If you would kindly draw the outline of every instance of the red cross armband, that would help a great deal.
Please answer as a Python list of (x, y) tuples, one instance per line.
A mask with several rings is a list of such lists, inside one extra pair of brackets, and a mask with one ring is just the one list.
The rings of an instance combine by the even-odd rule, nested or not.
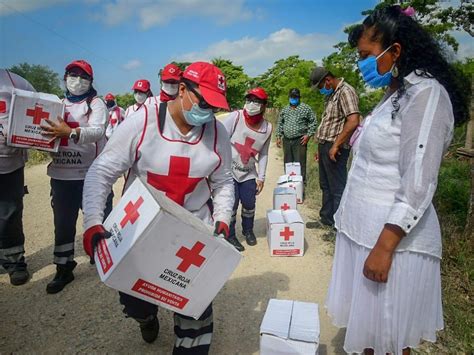
[(214, 234), (215, 237), (223, 237), (227, 239), (228, 238), (230, 233), (229, 230), (229, 226), (225, 223), (221, 221), (216, 221), (215, 225)]
[(86, 230), (83, 237), (83, 247), (86, 253), (91, 259), (91, 264), (93, 264), (94, 258), (94, 250), (97, 245), (101, 239), (106, 239), (110, 237), (110, 232), (106, 231), (102, 224), (98, 224), (100, 225), (95, 225)]

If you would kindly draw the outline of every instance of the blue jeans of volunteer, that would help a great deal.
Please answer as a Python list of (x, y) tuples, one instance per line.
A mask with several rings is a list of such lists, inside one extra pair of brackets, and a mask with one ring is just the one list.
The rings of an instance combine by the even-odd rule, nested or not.
[[(76, 226), (79, 209), (82, 209), (82, 199), (84, 180), (65, 180), (51, 179), (51, 205), (53, 210), (55, 231), (54, 264), (75, 267), (74, 256), (74, 244), (76, 232)], [(104, 213), (104, 220), (110, 214), (112, 207), (113, 191), (108, 196)]]
[(306, 184), (306, 171), (307, 149), (307, 145), (301, 145), (300, 141), (302, 137), (293, 138), (289, 139), (290, 138), (283, 137), (283, 143), (284, 163), (299, 162), (301, 167), (301, 172), (303, 179), (304, 184)]
[(331, 149), (333, 142), (326, 141), (326, 142), (318, 144), (319, 168), (319, 177), (320, 187), (322, 191), (322, 206), (320, 210), (320, 217), (323, 222), (327, 224), (334, 224), (334, 215), (338, 208), (347, 180), (347, 164), (350, 153), (350, 149), (342, 148), (339, 150), (340, 154), (336, 158), (336, 162), (333, 162), (329, 157), (329, 150)]
[[(173, 352), (174, 355), (203, 355), (208, 354), (211, 342), (213, 330), (213, 312), (211, 303), (198, 320), (174, 312), (174, 332), (176, 337)], [(119, 291), (120, 298), (120, 302), (124, 307), (123, 312), (129, 317), (139, 320), (145, 320), (152, 316), (156, 316), (158, 311), (158, 306)]]
[(24, 257), (24, 237), (22, 220), (23, 206), (23, 197), (25, 192), (24, 181), (24, 169), (23, 167), (10, 173), (4, 174), (0, 174), (0, 184), (1, 188), (0, 197), (0, 263), (6, 270), (10, 272), (17, 269), (23, 269), (27, 267)]
[(240, 202), (242, 204), (241, 216), (242, 222), (242, 231), (244, 234), (247, 232), (253, 231), (254, 223), (256, 200), (256, 179), (251, 179), (240, 183), (235, 180), (234, 181), (235, 201), (234, 203), (232, 216), (230, 224), (230, 236), (235, 236), (235, 231), (237, 210)]

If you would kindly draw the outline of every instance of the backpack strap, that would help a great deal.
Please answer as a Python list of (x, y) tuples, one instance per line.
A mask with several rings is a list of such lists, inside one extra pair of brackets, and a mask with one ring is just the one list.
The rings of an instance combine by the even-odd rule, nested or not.
[(163, 132), (164, 127), (166, 119), (167, 103), (168, 102), (161, 102), (159, 108), (159, 115), (158, 120), (160, 132)]

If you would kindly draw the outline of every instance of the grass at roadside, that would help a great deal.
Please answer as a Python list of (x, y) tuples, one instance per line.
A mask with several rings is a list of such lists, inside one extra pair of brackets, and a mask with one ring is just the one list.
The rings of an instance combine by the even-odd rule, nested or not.
[(31, 149), (28, 152), (28, 160), (26, 165), (29, 166), (40, 164), (46, 162), (50, 160), (50, 156), (49, 153), (37, 150)]

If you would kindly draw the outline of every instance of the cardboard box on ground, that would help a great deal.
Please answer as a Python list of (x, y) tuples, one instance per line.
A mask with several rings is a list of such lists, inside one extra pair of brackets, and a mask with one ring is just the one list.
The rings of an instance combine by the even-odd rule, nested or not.
[(288, 210), (284, 211), (280, 210), (269, 210), (267, 213), (267, 240), (269, 247), (271, 256), (304, 256), (304, 223), (298, 211), (294, 210)]
[(179, 313), (197, 319), (212, 301), (238, 265), (242, 257), (240, 253), (224, 239), (214, 237), (211, 228), (195, 216), (165, 196), (162, 192), (148, 188), (138, 177), (127, 190), (104, 224), (105, 228), (111, 232), (111, 238), (101, 241), (96, 250), (95, 259), (98, 272), (102, 281), (110, 287), (157, 305)]
[(319, 345), (320, 331), (319, 312), (318, 305), (314, 303), (300, 302), (296, 301), (271, 299), (267, 307), (260, 329), (260, 355), (300, 355), (317, 354)]
[(297, 197), (297, 203), (303, 203), (303, 195), (304, 189), (303, 180), (302, 176), (298, 175), (283, 175), (278, 178), (277, 185), (280, 187), (287, 187), (295, 189)]
[(40, 150), (51, 152), (57, 152), (60, 144), (60, 138), (50, 142), (50, 138), (41, 135), (41, 124), (48, 125), (43, 119), (49, 119), (54, 122), (57, 122), (57, 116), (64, 117), (64, 104), (57, 96), (52, 94), (32, 92), (18, 89), (14, 89), (12, 93), (12, 101), (8, 121), (8, 126), (7, 145), (15, 147), (26, 148), (34, 148)]
[(297, 200), (296, 191), (294, 188), (286, 187), (275, 187), (273, 194), (273, 210), (287, 210), (291, 209), (296, 210), (297, 208)]

